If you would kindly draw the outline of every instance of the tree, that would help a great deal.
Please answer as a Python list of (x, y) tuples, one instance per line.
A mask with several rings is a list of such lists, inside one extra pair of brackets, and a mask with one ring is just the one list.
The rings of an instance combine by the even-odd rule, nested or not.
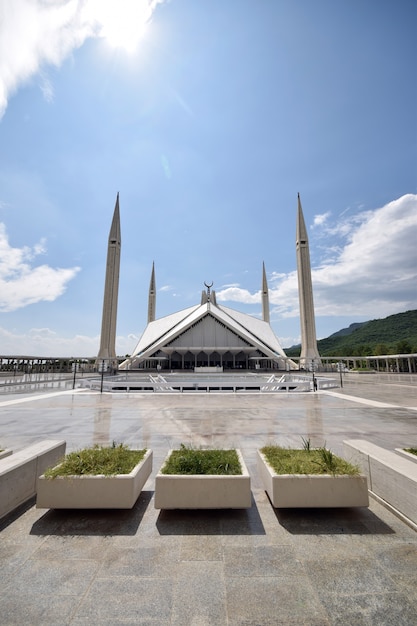
[(386, 344), (384, 343), (377, 343), (375, 347), (373, 353), (376, 356), (387, 355), (388, 353), (388, 348)]
[(401, 340), (396, 343), (396, 346), (397, 354), (408, 354), (412, 352), (412, 349), (410, 344), (408, 340)]

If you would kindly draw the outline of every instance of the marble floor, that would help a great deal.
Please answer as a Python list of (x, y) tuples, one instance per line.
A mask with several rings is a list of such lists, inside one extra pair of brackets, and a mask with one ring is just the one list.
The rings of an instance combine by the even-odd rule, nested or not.
[[(0, 624), (67, 624), (256, 625), (303, 624), (308, 625), (417, 624), (417, 533), (374, 500), (368, 509), (302, 510), (274, 510), (257, 477), (255, 458), (256, 449), (269, 442), (298, 447), (303, 436), (340, 454), (344, 438), (363, 438), (389, 449), (417, 444), (417, 375), (347, 374), (343, 377), (343, 389), (301, 394), (218, 393), (162, 394), (103, 394), (60, 386), (37, 385), (18, 394), (0, 389), (0, 447), (19, 449), (43, 439), (65, 439), (68, 451), (94, 443), (106, 444), (115, 441), (154, 449), (154, 470), (132, 511), (50, 511), (35, 508), (33, 502), (0, 523)], [(154, 477), (168, 450), (182, 443), (198, 446), (240, 447), (251, 475), (253, 501), (251, 509), (239, 511), (155, 511), (153, 504)]]

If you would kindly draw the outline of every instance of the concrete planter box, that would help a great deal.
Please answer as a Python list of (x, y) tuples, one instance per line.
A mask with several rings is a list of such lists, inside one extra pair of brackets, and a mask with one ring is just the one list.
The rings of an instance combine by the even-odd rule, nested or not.
[(1, 451), (0, 452), (0, 460), (7, 457), (11, 455), (13, 451), (11, 450), (13, 449), (5, 449)]
[(69, 509), (131, 509), (135, 504), (144, 485), (151, 474), (153, 453), (149, 449), (140, 463), (128, 474), (123, 474), (112, 476), (97, 475), (71, 476), (65, 476), (48, 479), (43, 475), (38, 478), (36, 508)]
[[(250, 477), (242, 456), (240, 450), (236, 450), (242, 469), (242, 474), (238, 475), (166, 475), (159, 472), (155, 479), (155, 509), (239, 509), (251, 507), (251, 496)], [(169, 451), (168, 458), (172, 451)]]
[(280, 475), (276, 473), (267, 462), (264, 455), (258, 450), (257, 455), (258, 470), (266, 492), (275, 508), (323, 508), (346, 507), (358, 507), (369, 506), (369, 500), (366, 476), (362, 475), (355, 476), (345, 475), (312, 475), (294, 474)]
[(413, 462), (417, 463), (417, 455), (408, 452), (404, 449), (399, 448), (395, 448), (395, 451), (404, 457), (408, 459)]

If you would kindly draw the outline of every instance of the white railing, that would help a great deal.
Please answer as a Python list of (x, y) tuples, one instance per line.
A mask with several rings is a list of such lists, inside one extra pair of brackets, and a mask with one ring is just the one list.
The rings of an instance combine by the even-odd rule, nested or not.
[[(96, 390), (99, 389), (108, 392), (153, 392), (157, 393), (166, 392), (174, 393), (191, 392), (259, 392), (263, 393), (296, 392), (308, 392), (314, 390), (313, 380), (310, 374), (287, 373), (279, 376), (256, 374), (198, 374), (178, 372), (164, 375), (139, 374), (131, 373), (102, 378), (85, 379), (81, 381), (81, 386)], [(326, 389), (338, 387), (338, 382), (333, 378), (316, 377), (317, 389)]]

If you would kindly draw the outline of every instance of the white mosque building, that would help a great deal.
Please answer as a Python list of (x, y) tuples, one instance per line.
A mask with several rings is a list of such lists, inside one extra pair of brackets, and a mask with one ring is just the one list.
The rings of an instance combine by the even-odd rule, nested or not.
[[(265, 265), (262, 272), (262, 319), (235, 310), (217, 303), (213, 284), (205, 284), (200, 303), (156, 320), (156, 292), (155, 267), (153, 263), (148, 298), (148, 323), (131, 356), (118, 366), (122, 370), (185, 370), (197, 372), (217, 372), (243, 370), (265, 371), (298, 369), (299, 365), (287, 357), (270, 324), (269, 299)], [(117, 361), (115, 347), (121, 240), (119, 205), (118, 194), (109, 236), (100, 348), (96, 364), (105, 364), (105, 369), (117, 369)], [(302, 348), (300, 362), (301, 367), (309, 368), (313, 360), (318, 364), (320, 360), (317, 348), (308, 241), (300, 200), (298, 196), (297, 233), (296, 237), (297, 265), (299, 283)]]

